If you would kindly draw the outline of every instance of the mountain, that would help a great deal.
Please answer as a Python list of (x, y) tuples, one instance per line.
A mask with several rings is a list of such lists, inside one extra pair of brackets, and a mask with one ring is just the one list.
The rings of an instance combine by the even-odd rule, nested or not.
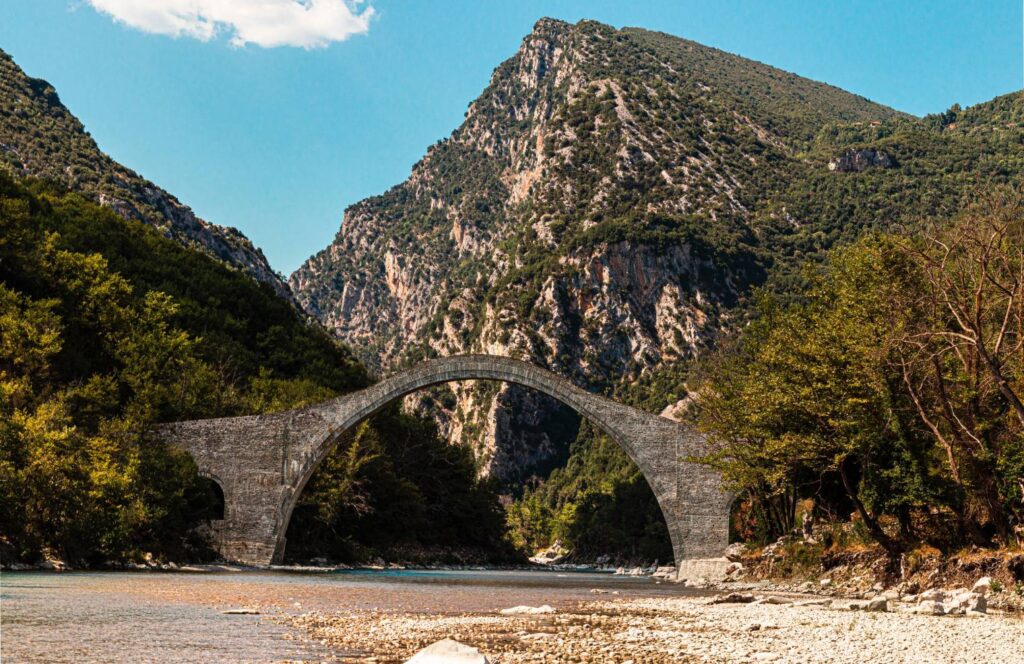
[[(0, 554), (4, 565), (20, 560), (33, 563), (49, 552), (75, 565), (144, 558), (146, 553), (182, 561), (204, 556), (204, 539), (193, 529), (217, 514), (215, 491), (199, 477), (191, 457), (139, 435), (155, 422), (273, 412), (320, 401), (369, 385), (369, 375), (351, 353), (267, 286), (197, 250), (187, 248), (138, 221), (125, 219), (81, 195), (40, 180), (19, 181), (0, 169)], [(330, 453), (304, 490), (291, 523), (289, 556), (299, 559), (324, 556), (348, 562), (388, 557), (486, 561), (508, 559), (502, 510), (488, 482), (478, 481), (472, 454), (439, 438), (432, 421), (391, 408), (375, 415)]]
[[(618, 30), (589, 20), (574, 25), (543, 18), (513, 57), (501, 64), (454, 134), (431, 147), (404, 183), (348, 208), (336, 239), (293, 274), (289, 281), (301, 304), (350, 345), (370, 365), (386, 371), (427, 356), (479, 351), (529, 359), (596, 389), (617, 390), (666, 367), (683, 366), (727, 325), (750, 286), (764, 282), (772, 258), (761, 232), (762, 217), (807, 170), (807, 154), (826, 125), (900, 122), (907, 116), (847, 92), (679, 38), (637, 29)], [(580, 422), (551, 399), (509, 385), (459, 384), (413, 400), (434, 413), (449, 438), (475, 445), (484, 471), (516, 486), (564, 461)]]
[[(199, 219), (174, 197), (104, 155), (46, 82), (26, 77), (7, 55), (0, 52), (0, 555), (5, 563), (56, 554), (74, 565), (141, 559), (147, 554), (184, 561), (211, 554), (194, 528), (217, 513), (216, 492), (198, 476), (190, 457), (138, 436), (153, 422), (272, 412), (320, 401), (369, 385), (371, 375), (346, 347), (298, 310), (289, 290), (244, 235)], [(289, 557), (301, 560), (316, 557), (352, 562), (388, 557), (488, 561), (516, 556), (504, 543), (504, 515), (489, 482), (478, 480), (473, 455), (440, 439), (432, 421), (391, 409), (377, 414), (329, 454), (304, 491), (291, 522)]]
[(281, 297), (292, 298), (288, 287), (274, 271), (261, 251), (237, 229), (215, 225), (198, 217), (175, 197), (103, 153), (81, 123), (61, 102), (55, 89), (44, 80), (28, 77), (7, 53), (0, 50), (0, 164), (17, 177), (31, 176), (52, 181), (87, 196), (126, 219), (136, 219), (154, 227), (166, 236), (190, 247), (200, 250), (272, 287)]

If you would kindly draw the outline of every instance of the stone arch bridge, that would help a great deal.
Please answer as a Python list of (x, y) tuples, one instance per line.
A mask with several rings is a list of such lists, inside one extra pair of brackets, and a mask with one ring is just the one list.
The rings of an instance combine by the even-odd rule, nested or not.
[(609, 434), (638, 465), (657, 498), (669, 530), (677, 565), (701, 571), (708, 564), (696, 561), (719, 560), (727, 544), (729, 510), (732, 497), (721, 489), (719, 476), (706, 466), (686, 461), (705, 452), (705, 439), (690, 427), (586, 391), (550, 371), (522, 361), (497, 356), (465, 355), (427, 361), (363, 389), (316, 405), (274, 414), (191, 421), (162, 425), (157, 431), (160, 438), (191, 453), (202, 475), (217, 482), (225, 497), (224, 519), (213, 522), (215, 544), (226, 560), (262, 567), (283, 560), (286, 530), (298, 498), (315, 470), (344, 433), (393, 402), (416, 390), (447, 382), (472, 379), (505, 381), (534, 389), (560, 400)]

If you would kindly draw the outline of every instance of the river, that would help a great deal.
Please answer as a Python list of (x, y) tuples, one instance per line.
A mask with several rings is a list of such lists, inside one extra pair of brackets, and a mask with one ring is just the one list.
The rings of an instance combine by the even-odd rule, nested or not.
[[(621, 597), (677, 596), (691, 592), (673, 584), (659, 584), (649, 579), (590, 573), (542, 571), (420, 571), (390, 570), (329, 572), (259, 571), (186, 573), (157, 572), (5, 572), (0, 575), (0, 659), (6, 664), (21, 662), (261, 662), (338, 660), (360, 654), (332, 651), (269, 618), (273, 615), (323, 611), (418, 613), (484, 613), (519, 604), (565, 606), (594, 598), (594, 588)], [(258, 606), (262, 615), (226, 615), (221, 610)]]

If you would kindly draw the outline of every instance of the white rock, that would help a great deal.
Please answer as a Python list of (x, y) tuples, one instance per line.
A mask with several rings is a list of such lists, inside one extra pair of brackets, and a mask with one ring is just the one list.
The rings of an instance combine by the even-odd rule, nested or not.
[(56, 571), (62, 571), (66, 569), (66, 564), (61, 560), (54, 558), (48, 558), (39, 564), (40, 569)]
[(476, 648), (458, 642), (451, 639), (444, 639), (422, 649), (406, 662), (406, 664), (489, 664), (489, 660)]
[(942, 602), (947, 599), (947, 593), (941, 589), (933, 588), (923, 592), (917, 597), (921, 601), (933, 601)]
[(551, 614), (557, 611), (549, 605), (544, 605), (537, 607), (522, 605), (509, 608), (503, 609), (499, 613), (506, 615), (523, 615), (546, 614)]
[(884, 597), (875, 597), (869, 601), (866, 610), (872, 612), (888, 612), (888, 600)]
[(222, 614), (231, 615), (259, 615), (259, 610), (252, 608), (245, 607), (243, 608), (238, 608), (228, 609), (221, 611)]
[(653, 578), (668, 579), (674, 579), (676, 575), (676, 568), (673, 566), (663, 566), (657, 568), (652, 575)]
[(819, 581), (820, 588), (824, 588), (828, 587), (832, 584), (832, 580), (829, 578), (824, 578)]
[(972, 587), (972, 591), (976, 593), (985, 594), (990, 593), (992, 581), (991, 577), (985, 576), (977, 580)]
[(945, 608), (942, 602), (934, 600), (922, 600), (915, 608), (914, 612), (916, 613), (928, 615), (945, 615)]
[(980, 593), (966, 591), (958, 594), (945, 603), (945, 609), (947, 614), (951, 614), (962, 615), (971, 611), (979, 613), (987, 613), (987, 601), (986, 596)]
[(952, 596), (943, 602), (945, 614), (960, 615), (966, 612), (970, 593), (962, 593)]
[(726, 549), (724, 554), (727, 560), (731, 562), (739, 562), (745, 550), (745, 545), (741, 543), (737, 542), (729, 545)]

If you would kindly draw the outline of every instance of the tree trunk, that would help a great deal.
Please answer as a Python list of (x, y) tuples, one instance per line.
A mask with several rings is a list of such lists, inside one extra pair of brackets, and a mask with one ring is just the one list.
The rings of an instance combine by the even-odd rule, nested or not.
[(884, 532), (874, 517), (869, 514), (859, 497), (858, 493), (849, 478), (846, 468), (846, 458), (838, 464), (838, 471), (844, 486), (856, 509), (871, 534), (891, 556), (898, 556), (902, 551), (902, 547)]

